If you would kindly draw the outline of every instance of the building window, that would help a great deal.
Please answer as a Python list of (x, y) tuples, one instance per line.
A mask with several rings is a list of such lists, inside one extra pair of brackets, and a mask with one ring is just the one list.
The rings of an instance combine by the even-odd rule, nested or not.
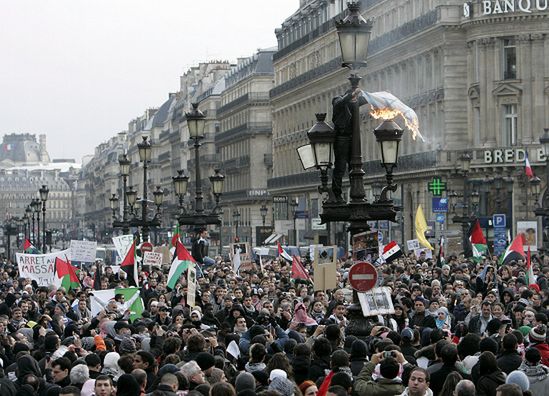
[(517, 145), (517, 133), (518, 119), (517, 104), (508, 104), (503, 106), (504, 116), (504, 132), (503, 130), (504, 136), (503, 143), (508, 146)]
[(510, 79), (516, 79), (517, 74), (516, 73), (516, 68), (517, 64), (516, 59), (516, 47), (514, 39), (503, 39), (503, 76), (505, 80)]

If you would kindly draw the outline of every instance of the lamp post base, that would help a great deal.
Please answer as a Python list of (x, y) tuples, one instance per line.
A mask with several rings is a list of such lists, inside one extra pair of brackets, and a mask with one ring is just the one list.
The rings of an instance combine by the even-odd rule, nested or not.
[(203, 226), (208, 225), (221, 225), (221, 220), (218, 215), (210, 214), (181, 214), (178, 218), (179, 225)]
[(330, 222), (349, 222), (355, 224), (355, 228), (366, 228), (360, 224), (367, 224), (367, 221), (388, 220), (396, 223), (396, 215), (399, 208), (394, 206), (392, 201), (388, 200), (386, 201), (380, 201), (372, 203), (362, 202), (341, 203), (339, 202), (324, 202), (323, 207), (323, 212), (320, 216), (322, 224)]

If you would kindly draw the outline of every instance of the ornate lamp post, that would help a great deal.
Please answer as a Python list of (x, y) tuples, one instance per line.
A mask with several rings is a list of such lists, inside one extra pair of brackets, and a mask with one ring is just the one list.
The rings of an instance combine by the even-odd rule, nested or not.
[[(198, 104), (193, 102), (191, 111), (186, 113), (186, 117), (190, 138), (194, 141), (195, 157), (195, 199), (194, 210), (186, 212), (182, 209), (178, 219), (180, 225), (188, 225), (198, 227), (209, 225), (221, 225), (221, 221), (218, 210), (220, 197), (223, 191), (224, 176), (220, 174), (219, 169), (215, 169), (215, 173), (209, 179), (212, 185), (212, 191), (216, 204), (212, 211), (208, 213), (204, 209), (202, 183), (200, 167), (200, 160), (199, 149), (201, 145), (200, 141), (205, 137), (205, 131), (206, 117), (198, 108)], [(188, 183), (188, 177), (181, 174), (174, 178), (174, 184), (177, 177), (187, 177), (186, 181), (182, 181), (178, 178), (178, 183)], [(180, 209), (182, 208), (182, 204), (180, 204)]]
[[(133, 217), (129, 222), (128, 226), (141, 227), (141, 241), (144, 243), (149, 241), (149, 232), (151, 227), (160, 227), (160, 222), (158, 217), (163, 199), (163, 192), (158, 185), (153, 195), (154, 199), (153, 203), (157, 206), (155, 216), (151, 219), (148, 218), (148, 202), (147, 197), (148, 193), (147, 188), (147, 174), (148, 164), (151, 160), (152, 154), (152, 148), (147, 136), (142, 136), (143, 141), (137, 144), (140, 160), (143, 164), (143, 194), (141, 199), (137, 203), (137, 192), (130, 186), (125, 192), (125, 200), (131, 211)], [(123, 176), (129, 174), (129, 164), (122, 157), (121, 172)], [(136, 204), (140, 205), (141, 215), (139, 218)], [(123, 226), (124, 220), (118, 225)]]
[(128, 220), (128, 209), (127, 184), (127, 180), (129, 176), (130, 172), (130, 166), (131, 162), (127, 155), (128, 154), (121, 154), (118, 159), (120, 171), (123, 181), (123, 189), (122, 193), (123, 197), (123, 203), (122, 220), (119, 222), (118, 217), (115, 213), (119, 211), (118, 201), (118, 197), (114, 194), (109, 200), (111, 203), (111, 208), (113, 211), (113, 228), (121, 228), (124, 235), (129, 234), (130, 228), (130, 224)]
[(46, 185), (42, 185), (42, 186), (39, 190), (40, 198), (42, 205), (42, 213), (43, 229), (42, 240), (43, 244), (42, 245), (42, 250), (44, 254), (46, 251), (46, 202), (48, 198), (49, 190), (49, 189)]
[(297, 238), (297, 229), (296, 225), (297, 213), (297, 208), (299, 204), (297, 197), (296, 199), (291, 201), (290, 203), (292, 216), (293, 222), (293, 242), (296, 247), (298, 245)]
[(549, 250), (549, 180), (549, 128), (544, 128), (544, 132), (539, 141), (542, 147), (544, 157), (545, 161), (545, 189), (543, 195), (542, 195), (540, 204), (536, 207), (534, 211), (535, 215), (542, 218), (542, 225), (544, 229), (543, 247), (545, 251)]
[(25, 226), (25, 235), (26, 237), (30, 242), (31, 238), (31, 223), (30, 225), (32, 210), (29, 204), (27, 207), (26, 206), (24, 217), (26, 221)]
[(265, 226), (265, 223), (266, 217), (268, 213), (268, 209), (266, 205), (264, 203), (260, 208), (260, 214), (262, 218), (262, 225)]
[[(32, 205), (37, 222), (36, 221), (37, 226), (36, 235), (34, 243), (39, 249), (41, 245), (40, 242), (40, 215), (41, 205), (40, 201), (37, 197), (35, 200), (34, 198), (31, 204)], [(33, 222), (33, 229), (34, 227), (34, 220)]]
[(238, 232), (239, 222), (241, 215), (237, 208), (233, 212), (233, 221), (235, 225), (235, 242), (238, 241), (239, 241), (239, 236)]
[(178, 207), (179, 209), (179, 214), (185, 213), (184, 202), (184, 196), (186, 195), (188, 187), (188, 183), (189, 177), (184, 174), (184, 170), (178, 170), (178, 175), (172, 178), (173, 183), (174, 187), (174, 194), (178, 197), (179, 203)]

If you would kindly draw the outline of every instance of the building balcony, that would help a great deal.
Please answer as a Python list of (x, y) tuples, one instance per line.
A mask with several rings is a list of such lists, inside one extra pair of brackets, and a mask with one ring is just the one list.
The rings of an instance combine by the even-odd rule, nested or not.
[(268, 92), (255, 92), (251, 93), (247, 93), (235, 99), (220, 107), (217, 111), (218, 118), (224, 114), (234, 109), (247, 104), (255, 103), (255, 104), (264, 102), (267, 105), (270, 100), (270, 96)]
[(272, 134), (272, 122), (249, 122), (223, 132), (219, 133), (216, 137), (216, 143), (221, 144), (232, 141), (239, 138), (247, 138), (253, 136), (257, 134)]

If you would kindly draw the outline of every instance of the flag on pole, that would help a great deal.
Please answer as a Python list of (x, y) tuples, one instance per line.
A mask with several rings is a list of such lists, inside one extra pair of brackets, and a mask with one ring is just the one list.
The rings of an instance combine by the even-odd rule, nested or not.
[(509, 262), (514, 260), (525, 259), (524, 254), (524, 235), (521, 233), (516, 236), (512, 242), (507, 248), (504, 254), (500, 257), (499, 264), (502, 265), (508, 264)]
[(415, 218), (415, 222), (416, 236), (421, 245), (431, 250), (434, 250), (432, 246), (426, 238), (425, 233), (428, 229), (427, 223), (422, 209), (420, 204), (418, 206)]
[(442, 234), (440, 238), (439, 249), (439, 253), (437, 257), (437, 265), (440, 269), (446, 262), (445, 263), (445, 258), (444, 247), (445, 239), (443, 235)]
[(532, 265), (531, 260), (531, 254), (530, 245), (528, 245), (527, 257), (526, 266), (526, 271), (527, 285), (529, 285), (536, 284), (537, 278), (534, 274)]
[(310, 280), (310, 278), (307, 272), (303, 266), (299, 257), (295, 256), (293, 256), (292, 260), (292, 264), (291, 277), (294, 279), (299, 279)]
[(68, 292), (71, 289), (75, 289), (81, 287), (80, 281), (76, 273), (76, 269), (72, 266), (68, 260), (66, 261), (56, 256), (55, 263), (55, 285), (57, 288), (62, 287)]
[(485, 255), (487, 251), (487, 243), (482, 231), (479, 220), (477, 218), (471, 227), (468, 240), (471, 246), (470, 253), (473, 260), (477, 262), (481, 260), (483, 255)]
[(403, 254), (401, 249), (399, 245), (394, 241), (392, 241), (383, 247), (383, 251), (381, 256), (384, 261), (385, 259), (385, 262), (389, 263), (399, 257)]
[(120, 268), (126, 272), (128, 281), (130, 286), (138, 286), (138, 271), (136, 257), (136, 243), (135, 238), (133, 242), (128, 251), (124, 259), (120, 264)]
[(132, 322), (141, 317), (144, 310), (144, 304), (142, 299), (140, 296), (140, 289), (136, 287), (132, 287), (128, 288), (120, 288), (94, 291), (90, 298), (90, 306), (92, 317), (94, 317), (102, 310), (106, 307), (110, 300), (114, 299), (117, 293), (125, 296), (125, 303), (119, 305), (118, 311), (122, 316), (129, 310), (129, 318)]
[(179, 239), (180, 241), (180, 232), (179, 223), (176, 227), (174, 234), (171, 241), (171, 245), (172, 247), (176, 247), (176, 244)]
[(23, 245), (23, 249), (25, 253), (30, 254), (38, 254), (40, 253), (38, 249), (27, 239), (26, 238)]
[(288, 262), (293, 262), (293, 260), (291, 256), (283, 249), (280, 243), (281, 242), (277, 242), (278, 250), (278, 256), (283, 258)]
[(527, 151), (525, 149), (525, 172), (526, 176), (530, 179), (534, 177), (533, 169), (532, 168), (530, 164)]
[(180, 278), (187, 270), (191, 264), (195, 266), (196, 261), (181, 242), (179, 239), (177, 239), (173, 258), (168, 277), (167, 287), (173, 290)]

